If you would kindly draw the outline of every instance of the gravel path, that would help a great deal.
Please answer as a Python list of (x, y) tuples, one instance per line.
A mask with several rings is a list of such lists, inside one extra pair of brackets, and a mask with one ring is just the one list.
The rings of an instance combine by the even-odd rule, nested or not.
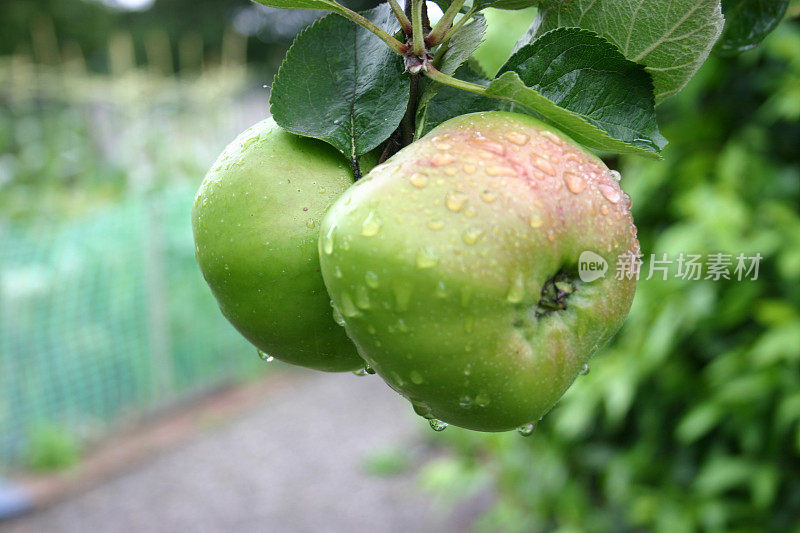
[(230, 532), (387, 532), (454, 531), (462, 528), (433, 512), (425, 495), (417, 489), (414, 471), (388, 477), (378, 477), (365, 472), (364, 463), (377, 450), (420, 446), (425, 425), (412, 414), (408, 404), (375, 377), (308, 373), (240, 418), (206, 432), (190, 442), (88, 492), (0, 529), (3, 533), (52, 532)]

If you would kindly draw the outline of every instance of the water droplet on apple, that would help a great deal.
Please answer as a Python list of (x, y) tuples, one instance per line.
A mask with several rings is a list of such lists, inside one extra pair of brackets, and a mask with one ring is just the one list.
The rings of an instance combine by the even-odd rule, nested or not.
[(569, 191), (574, 194), (578, 194), (584, 190), (586, 186), (586, 182), (581, 177), (574, 173), (570, 172), (564, 172), (564, 180)]
[(380, 219), (374, 212), (370, 212), (365, 219), (362, 224), (361, 235), (369, 237), (376, 235), (380, 231), (382, 223)]
[(483, 191), (481, 194), (481, 198), (484, 202), (489, 203), (493, 203), (496, 199), (497, 198), (496, 194), (495, 194), (490, 191)]
[(422, 269), (426, 269), (435, 267), (439, 262), (439, 258), (431, 247), (426, 246), (421, 248), (417, 251), (416, 260), (416, 264), (417, 268)]
[(613, 187), (606, 185), (600, 185), (599, 188), (604, 197), (610, 202), (614, 204), (618, 203), (621, 198), (620, 191)]
[(378, 275), (372, 271), (367, 271), (365, 274), (365, 282), (367, 286), (373, 289), (377, 289), (380, 283)]
[(477, 139), (475, 140), (470, 140), (469, 143), (476, 147), (499, 156), (504, 156), (506, 152), (505, 148), (502, 144), (495, 142), (483, 139)]
[(335, 322), (340, 326), (345, 327), (345, 321), (343, 316), (339, 307), (335, 305), (335, 304), (331, 299), (332, 310), (333, 308), (332, 314)]
[(532, 156), (533, 161), (533, 165), (538, 169), (544, 173), (552, 177), (556, 175), (556, 170), (552, 163), (549, 160), (537, 155)]
[(325, 235), (322, 236), (321, 241), (321, 246), (323, 251), (326, 255), (330, 255), (333, 251), (334, 242), (333, 241), (333, 234), (336, 226), (331, 226)]
[(263, 361), (268, 363), (273, 361), (274, 357), (259, 349), (257, 351), (258, 355)]
[(429, 420), (430, 427), (435, 431), (438, 432), (445, 430), (448, 426), (447, 423), (437, 419), (433, 418)]
[(423, 383), (424, 382), (424, 378), (421, 373), (415, 370), (413, 370), (409, 375), (411, 382), (418, 385)]
[(415, 187), (420, 189), (425, 188), (428, 183), (428, 177), (422, 174), (418, 173), (413, 173), (409, 179), (410, 183)]
[(529, 140), (529, 136), (525, 134), (517, 132), (510, 132), (505, 134), (504, 138), (510, 142), (517, 145), (521, 146), (526, 144)]
[(521, 273), (517, 273), (512, 282), (510, 286), (509, 290), (507, 294), (507, 301), (511, 303), (517, 303), (521, 302), (525, 294), (525, 288), (524, 277)]
[(480, 407), (485, 407), (489, 405), (491, 401), (491, 400), (487, 394), (483, 392), (480, 392), (475, 398), (475, 403)]
[(517, 432), (524, 437), (528, 437), (529, 436), (533, 433), (535, 428), (535, 424), (533, 423), (530, 423), (519, 426), (517, 429)]
[(611, 178), (618, 182), (620, 182), (622, 178), (620, 172), (612, 169), (613, 170), (609, 170), (609, 174)]
[(486, 174), (493, 177), (504, 176), (510, 176), (514, 177), (518, 176), (518, 172), (514, 169), (510, 167), (494, 165), (486, 168)]
[(432, 230), (439, 230), (443, 229), (444, 225), (445, 225), (443, 220), (439, 219), (435, 219), (427, 222), (427, 227)]
[(467, 201), (467, 197), (463, 194), (458, 192), (454, 192), (450, 191), (452, 192), (448, 192), (445, 198), (445, 204), (447, 208), (451, 211), (455, 212), (459, 212), (463, 207)]
[(469, 245), (473, 245), (477, 243), (483, 232), (482, 228), (477, 227), (469, 228), (462, 233), (462, 239), (465, 244)]
[(437, 297), (443, 298), (447, 296), (447, 289), (446, 285), (442, 280), (438, 281), (435, 289), (435, 293)]
[(590, 371), (590, 367), (588, 363), (586, 364), (584, 364), (582, 368), (579, 372), (580, 375), (587, 375)]
[(361, 314), (355, 305), (349, 293), (343, 290), (340, 296), (341, 306), (341, 312), (344, 317), (349, 318), (360, 316)]
[(356, 306), (363, 310), (370, 309), (370, 301), (367, 289), (367, 286), (359, 285), (356, 289), (355, 296), (355, 300)]
[(467, 409), (471, 408), (473, 404), (473, 400), (469, 395), (465, 395), (460, 398), (459, 405), (461, 407)]
[(431, 164), (435, 167), (439, 167), (447, 165), (452, 163), (456, 160), (452, 154), (442, 152), (434, 155), (431, 159)]
[(544, 137), (552, 142), (560, 147), (563, 143), (561, 138), (553, 132), (548, 130), (544, 130), (540, 132), (540, 136)]

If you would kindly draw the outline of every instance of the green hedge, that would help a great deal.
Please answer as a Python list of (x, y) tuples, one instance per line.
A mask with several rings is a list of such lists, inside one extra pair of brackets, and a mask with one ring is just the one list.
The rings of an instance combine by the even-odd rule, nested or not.
[(513, 434), (481, 435), (452, 428), (434, 439), (454, 452), (424, 469), (423, 482), (438, 494), (459, 496), (489, 485), (499, 496), (478, 526), (493, 531), (796, 531), (800, 530), (800, 214), (800, 29), (795, 21), (787, 21), (758, 49), (731, 60), (711, 59), (682, 93), (659, 109), (670, 144), (661, 163), (627, 159), (620, 162), (623, 187), (631, 194), (643, 252), (676, 258), (679, 253), (759, 253), (763, 256), (757, 281), (685, 281), (673, 279), (641, 281), (630, 317), (616, 339), (593, 359), (591, 374), (580, 379), (528, 439)]

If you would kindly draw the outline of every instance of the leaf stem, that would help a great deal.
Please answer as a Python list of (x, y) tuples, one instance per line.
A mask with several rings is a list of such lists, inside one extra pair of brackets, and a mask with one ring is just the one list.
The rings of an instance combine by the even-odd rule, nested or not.
[(394, 14), (398, 20), (404, 33), (408, 35), (412, 34), (412, 24), (400, 5), (397, 0), (389, 0), (390, 6)]
[(425, 43), (423, 34), (422, 17), (422, 5), (425, 0), (412, 0), (412, 34), (413, 52), (416, 56), (421, 57), (425, 54)]
[(443, 39), (452, 25), (453, 21), (465, 2), (465, 0), (454, 0), (448, 7), (440, 20), (439, 20), (426, 39), (426, 44), (429, 46), (435, 46), (441, 43)]
[(458, 20), (445, 34), (442, 38), (440, 42), (442, 44), (446, 44), (461, 28), (467, 21), (471, 19), (476, 10), (474, 7), (473, 7)]
[(486, 95), (487, 90), (485, 86), (461, 80), (445, 74), (430, 66), (429, 68), (425, 73), (430, 79), (439, 83), (470, 92), (481, 95)]
[(378, 26), (358, 13), (343, 6), (339, 5), (335, 12), (370, 31), (386, 42), (389, 47), (399, 55), (404, 55), (408, 51), (408, 46), (390, 35)]

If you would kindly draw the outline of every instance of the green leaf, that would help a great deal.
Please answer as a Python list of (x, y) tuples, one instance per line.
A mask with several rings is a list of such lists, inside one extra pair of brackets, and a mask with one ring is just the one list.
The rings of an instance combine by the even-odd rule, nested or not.
[(619, 153), (633, 153), (655, 157), (667, 142), (658, 131), (654, 109), (651, 78), (641, 66), (625, 59), (616, 47), (593, 32), (576, 28), (561, 28), (544, 34), (532, 44), (524, 46), (515, 53), (500, 70), (499, 75), (488, 87), (487, 94), (508, 100), (527, 107), (554, 124), (580, 143), (592, 148)]
[(715, 49), (717, 53), (727, 56), (732, 56), (757, 46), (777, 25), (785, 13), (789, 4), (789, 0), (722, 0), (722, 10), (726, 20), (723, 33)]
[[(295, 134), (324, 140), (339, 150), (351, 161), (371, 150), (390, 136), (399, 124), (405, 112), (409, 96), (409, 79), (405, 74), (401, 58), (395, 54), (377, 37), (367, 30), (339, 16), (328, 15), (305, 30), (296, 38), (275, 78), (270, 99), (271, 111), (278, 125)], [(391, 34), (400, 28), (387, 4), (363, 14)]]
[(527, 44), (533, 36), (541, 35), (557, 27), (570, 26), (582, 27), (596, 32), (618, 46), (626, 58), (646, 66), (648, 71), (653, 77), (656, 104), (679, 91), (694, 74), (707, 57), (722, 30), (723, 19), (719, 0), (639, 0), (635, 1), (559, 0), (543, 1), (537, 17), (522, 43)]
[(259, 3), (271, 7), (286, 9), (309, 9), (330, 11), (335, 12), (340, 14), (345, 12), (345, 8), (336, 2), (331, 0), (253, 0)]
[(477, 10), (481, 10), (489, 7), (504, 10), (522, 10), (537, 5), (541, 0), (476, 0), (475, 3)]
[(459, 32), (455, 34), (445, 46), (447, 47), (443, 55), (440, 63), (437, 69), (446, 74), (452, 75), (460, 65), (470, 58), (481, 43), (486, 30), (486, 21), (483, 15), (478, 14), (474, 16), (473, 20), (461, 28)]
[[(453, 117), (473, 112), (506, 109), (510, 103), (497, 99), (479, 95), (447, 86), (440, 86), (438, 91), (419, 108), (416, 121), (417, 127), (417, 138), (426, 134), (435, 127)], [(462, 80), (482, 85), (488, 85), (489, 80), (469, 64), (464, 64), (455, 73), (455, 77)]]
[[(445, 47), (440, 59), (437, 60), (439, 70), (448, 75), (452, 75), (460, 65), (469, 59), (481, 43), (486, 29), (486, 23), (484, 15), (475, 15), (473, 20), (464, 26), (456, 35), (443, 45)], [(418, 108), (418, 114), (437, 93), (442, 88), (441, 84), (424, 81), (423, 89)], [(437, 56), (441, 53), (437, 49)]]

